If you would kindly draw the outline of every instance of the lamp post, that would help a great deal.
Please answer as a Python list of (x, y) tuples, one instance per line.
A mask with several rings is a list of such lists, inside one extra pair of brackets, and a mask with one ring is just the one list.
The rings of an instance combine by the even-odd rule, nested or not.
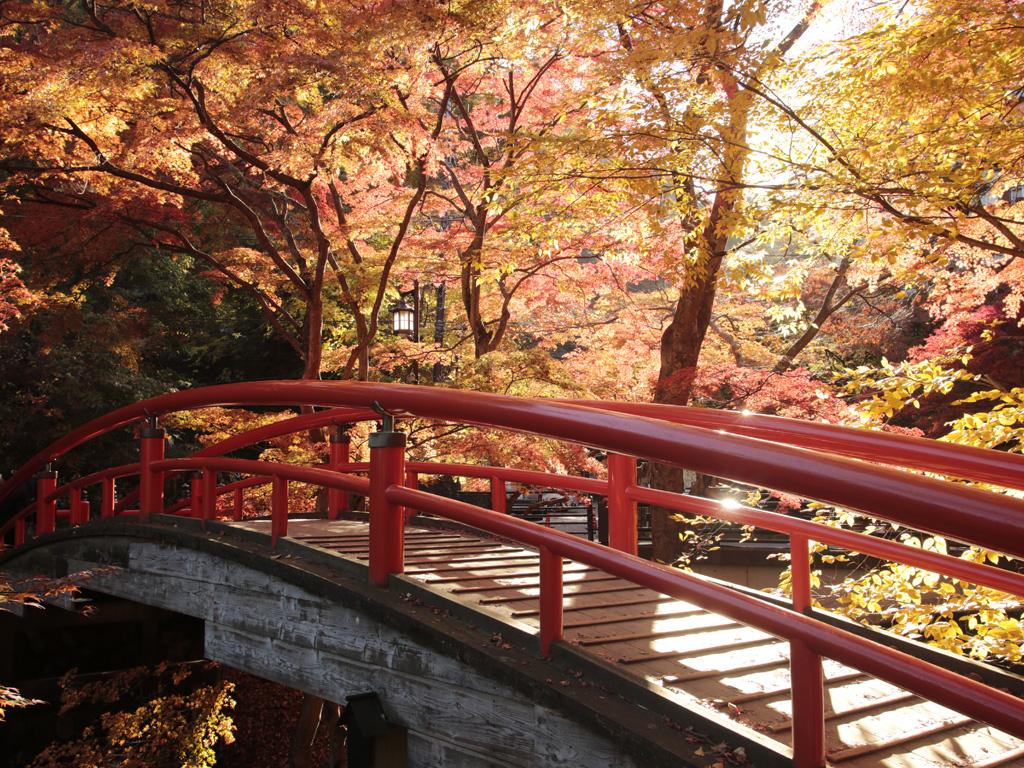
[[(404, 296), (400, 296), (400, 301), (390, 309), (393, 317), (393, 330), (396, 335), (406, 337), (417, 344), (420, 340), (420, 306), (419, 283), (417, 279), (414, 283), (412, 294), (412, 307), (407, 303)], [(419, 384), (419, 359), (413, 359), (413, 383)]]

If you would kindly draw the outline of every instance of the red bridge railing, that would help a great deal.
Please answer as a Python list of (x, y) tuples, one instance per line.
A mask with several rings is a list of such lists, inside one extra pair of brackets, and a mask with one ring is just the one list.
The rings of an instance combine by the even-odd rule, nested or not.
[[(34, 519), (36, 535), (53, 532), (59, 515), (78, 525), (92, 514), (80, 495), (85, 486), (101, 485), (100, 518), (126, 514), (187, 513), (206, 520), (215, 517), (217, 494), (233, 493), (233, 517), (240, 517), (246, 487), (271, 483), (272, 543), (287, 533), (290, 482), (307, 483), (329, 489), (329, 517), (336, 517), (352, 492), (368, 497), (370, 529), (369, 577), (373, 583), (386, 588), (390, 575), (403, 573), (405, 509), (437, 515), (537, 548), (541, 556), (541, 653), (562, 638), (562, 561), (569, 559), (722, 614), (790, 641), (794, 732), (794, 763), (801, 768), (819, 768), (825, 764), (821, 659), (825, 656), (873, 675), (1019, 737), (1024, 737), (1024, 702), (1000, 690), (823, 623), (804, 613), (811, 603), (808, 543), (814, 541), (929, 570), (1019, 596), (1024, 595), (1024, 577), (1009, 571), (779, 514), (637, 486), (636, 458), (670, 464), (844, 508), (1016, 557), (1024, 556), (1024, 503), (1015, 497), (909, 471), (935, 473), (1017, 489), (1024, 488), (1024, 458), (1010, 454), (785, 419), (642, 404), (530, 400), (435, 388), (360, 383), (262, 382), (173, 393), (116, 411), (79, 429), (43, 451), (0, 489), (0, 500), (40, 469), (37, 502), (0, 528), (18, 544), (25, 540), (27, 522)], [(636, 504), (641, 502), (785, 533), (791, 539), (793, 608), (788, 610), (685, 572), (636, 558)], [(395, 415), (521, 432), (585, 445), (609, 452), (608, 479), (600, 480), (489, 466), (405, 462), (405, 435), (392, 427)], [(291, 418), (226, 440), (183, 459), (165, 459), (163, 434), (154, 416), (215, 405), (323, 407), (329, 410)], [(509, 480), (608, 496), (611, 533), (606, 547), (505, 515), (504, 483)], [(268, 438), (328, 424), (376, 419), (384, 412), (385, 429), (371, 433), (368, 464), (351, 463), (343, 438), (333, 440), (328, 465), (311, 467), (225, 458), (225, 453)], [(104, 470), (59, 488), (50, 467), (61, 455), (98, 435), (145, 418), (138, 464)], [(447, 474), (491, 479), (492, 511), (416, 490), (418, 474)], [(165, 505), (164, 481), (169, 472), (198, 472), (189, 501)], [(116, 478), (138, 473), (140, 490), (118, 504), (114, 498)], [(249, 479), (217, 487), (217, 472), (249, 475)], [(69, 498), (67, 513), (56, 511), (57, 498)]]

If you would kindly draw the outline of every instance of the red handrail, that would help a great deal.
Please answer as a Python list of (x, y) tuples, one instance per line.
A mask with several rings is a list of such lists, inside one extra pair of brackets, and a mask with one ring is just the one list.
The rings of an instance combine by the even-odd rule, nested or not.
[[(168, 394), (119, 410), (86, 425), (42, 452), (0, 489), (0, 500), (38, 467), (96, 435), (154, 413), (218, 405), (307, 405), (364, 408), (375, 402), (390, 413), (531, 433), (684, 467), (850, 509), (1015, 556), (1024, 556), (1024, 506), (1020, 501), (978, 489), (953, 486), (932, 478), (913, 476), (888, 467), (867, 466), (862, 462), (738, 435), (557, 402), (424, 387), (353, 382), (292, 382), (226, 385)], [(935, 451), (950, 450), (959, 456), (963, 447), (949, 445)], [(911, 508), (904, 502), (908, 497), (916, 501)]]
[[(837, 660), (1013, 734), (1024, 737), (1024, 702), (1016, 697), (866, 639), (823, 624), (814, 619), (705, 580), (696, 575), (621, 553), (560, 531), (548, 529), (513, 517), (497, 515), (465, 503), (394, 485), (387, 490), (387, 497), (394, 503), (437, 515), (548, 551), (555, 555), (588, 565), (671, 597), (689, 601), (781, 638), (800, 641), (818, 654)], [(542, 632), (557, 635), (561, 629), (545, 628), (542, 614)]]
[[(369, 490), (369, 480), (325, 469), (253, 460), (231, 459), (215, 457), (193, 458), (167, 459), (154, 462), (151, 468), (156, 472), (175, 471), (233, 472), (264, 476), (269, 475), (273, 481), (293, 481), (367, 494)], [(276, 544), (277, 537), (287, 535), (287, 497), (279, 486), (272, 513), (272, 543)]]
[[(254, 476), (215, 487), (218, 496), (245, 490), (249, 488), (272, 482), (272, 478), (268, 476)], [(177, 514), (188, 508), (193, 516), (197, 516), (196, 504), (197, 499), (194, 495), (183, 499), (165, 508), (164, 514)], [(197, 457), (194, 453), (192, 458)], [(241, 519), (239, 516), (234, 519)]]
[(16, 530), (15, 541), (16, 546), (24, 542), (24, 526), (27, 519), (38, 512), (41, 506), (53, 507), (56, 500), (64, 496), (80, 493), (81, 489), (103, 482), (103, 493), (101, 505), (101, 517), (113, 516), (114, 509), (114, 480), (139, 473), (140, 464), (136, 463), (99, 471), (77, 479), (72, 482), (40, 494), (36, 501), (16, 513), (0, 527), (0, 541), (9, 531)]
[[(192, 456), (220, 456), (268, 440), (306, 430), (328, 426), (338, 423), (351, 423), (381, 418), (379, 414), (369, 409), (333, 408), (326, 411), (303, 414), (246, 431), (196, 451)], [(134, 490), (121, 500), (118, 509), (122, 509), (138, 500), (138, 490)], [(0, 486), (0, 500), (4, 497)]]
[(678, 494), (650, 488), (633, 486), (627, 489), (627, 494), (637, 501), (696, 515), (715, 517), (742, 525), (749, 525), (826, 544), (842, 549), (877, 557), (887, 561), (902, 563), (1016, 595), (1024, 595), (1024, 575), (992, 566), (858, 532), (834, 527), (778, 513), (741, 506), (731, 506), (715, 500)]
[(821, 450), (835, 455), (992, 484), (1001, 487), (1024, 490), (1024, 455), (945, 442), (914, 436), (761, 414), (649, 403), (638, 403), (583, 400), (560, 400), (566, 403), (586, 406), (606, 411), (652, 418), (816, 450)]
[(308, 414), (304, 414), (246, 431), (195, 452), (193, 456), (212, 456), (223, 455), (251, 445), (278, 437), (294, 434), (301, 431), (324, 427), (337, 423), (351, 423), (379, 419), (380, 415), (371, 410), (360, 408), (332, 408), (332, 409)]

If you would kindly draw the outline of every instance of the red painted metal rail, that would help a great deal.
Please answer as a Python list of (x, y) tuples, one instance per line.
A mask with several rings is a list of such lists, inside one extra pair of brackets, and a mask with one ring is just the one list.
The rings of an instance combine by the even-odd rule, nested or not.
[[(635, 483), (638, 457), (830, 504), (1018, 557), (1024, 556), (1024, 503), (1014, 497), (911, 472), (926, 471), (1018, 489), (1024, 488), (1024, 459), (1009, 454), (777, 418), (638, 404), (529, 400), (434, 388), (359, 383), (263, 382), (174, 393), (124, 408), (80, 428), (42, 452), (0, 489), (0, 500), (40, 468), (37, 502), (0, 529), (20, 544), (32, 519), (38, 534), (53, 531), (60, 515), (76, 525), (87, 521), (91, 512), (80, 496), (85, 486), (101, 485), (100, 518), (124, 512), (114, 501), (114, 478), (139, 474), (138, 513), (144, 522), (152, 513), (185, 511), (207, 520), (215, 516), (217, 494), (234, 494), (233, 517), (240, 517), (245, 489), (260, 483), (272, 483), (272, 541), (287, 533), (290, 482), (308, 483), (329, 489), (329, 517), (336, 516), (352, 492), (368, 497), (370, 514), (370, 580), (381, 587), (404, 569), (404, 524), (406, 509), (438, 515), (538, 548), (541, 556), (541, 652), (562, 638), (562, 561), (577, 561), (670, 596), (690, 601), (790, 641), (794, 718), (794, 763), (801, 768), (824, 766), (821, 657), (830, 657), (1023, 738), (1024, 703), (1008, 694), (817, 621), (802, 611), (811, 604), (808, 541), (816, 541), (933, 571), (1024, 596), (1024, 577), (1004, 570), (786, 516), (640, 487)], [(391, 429), (370, 434), (369, 463), (351, 463), (344, 435), (332, 437), (329, 464), (319, 468), (222, 458), (222, 454), (273, 436), (331, 424), (373, 419), (382, 411), (390, 416), (423, 418), (526, 433), (608, 450), (608, 479), (572, 478), (534, 471), (483, 466), (406, 462), (405, 434)], [(639, 501), (789, 534), (793, 558), (793, 610), (787, 610), (683, 572), (636, 558), (636, 505)], [(151, 421), (141, 432), (140, 464), (105, 470), (59, 488), (50, 465), (66, 452), (107, 431), (157, 415), (215, 405), (323, 407), (330, 410), (299, 416), (234, 437), (183, 459), (165, 458), (163, 432)], [(607, 495), (611, 519), (609, 548), (504, 515), (506, 480)], [(490, 478), (492, 511), (415, 490), (421, 473)], [(165, 480), (172, 472), (196, 472), (190, 501), (167, 505), (163, 497)], [(218, 472), (250, 475), (249, 479), (217, 487)], [(68, 497), (68, 512), (57, 512), (56, 501)]]

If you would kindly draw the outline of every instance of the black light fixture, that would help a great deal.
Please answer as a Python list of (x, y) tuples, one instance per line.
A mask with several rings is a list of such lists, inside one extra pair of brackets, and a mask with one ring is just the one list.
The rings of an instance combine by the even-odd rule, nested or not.
[(408, 304), (403, 296), (399, 303), (391, 307), (390, 310), (393, 316), (393, 330), (396, 335), (408, 337), (413, 337), (415, 333), (415, 309)]
[[(407, 293), (411, 296), (412, 304), (407, 303), (406, 297), (399, 292), (399, 303), (393, 306), (390, 310), (393, 316), (393, 330), (396, 336), (404, 337), (415, 343), (420, 343), (419, 313), (420, 309), (420, 299), (419, 280), (414, 280), (412, 291)], [(412, 362), (411, 383), (419, 385), (419, 360), (414, 356)]]

